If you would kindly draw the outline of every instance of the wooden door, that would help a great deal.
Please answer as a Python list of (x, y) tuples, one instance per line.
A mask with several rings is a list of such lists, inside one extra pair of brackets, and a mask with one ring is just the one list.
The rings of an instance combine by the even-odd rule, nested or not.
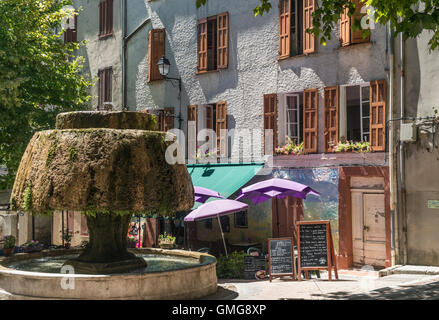
[(295, 244), (297, 243), (296, 234), (296, 225), (297, 221), (301, 221), (303, 218), (303, 204), (301, 199), (289, 197), (282, 199), (272, 199), (272, 232), (273, 238), (289, 237), (293, 238)]
[(156, 232), (157, 228), (157, 220), (153, 218), (147, 218), (145, 224), (145, 229), (143, 232), (143, 247), (151, 248), (152, 247), (156, 244), (156, 240), (157, 236)]
[(352, 202), (352, 216), (353, 248), (353, 261), (354, 265), (370, 265), (380, 267), (384, 267), (386, 258), (385, 219), (384, 193), (369, 193), (362, 191), (358, 191), (352, 190), (351, 196)]
[(386, 239), (385, 224), (385, 217), (384, 194), (369, 194), (365, 193), (363, 197), (364, 239), (364, 264), (370, 265), (384, 267), (386, 258), (386, 248), (385, 244)]

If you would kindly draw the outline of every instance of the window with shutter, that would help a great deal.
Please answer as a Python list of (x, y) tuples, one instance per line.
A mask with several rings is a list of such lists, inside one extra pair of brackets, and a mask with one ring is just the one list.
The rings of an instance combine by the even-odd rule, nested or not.
[(355, 13), (351, 16), (348, 15), (348, 8), (345, 8), (344, 12), (340, 15), (340, 40), (341, 46), (347, 46), (353, 44), (368, 42), (370, 41), (370, 36), (363, 38), (362, 34), (363, 30), (354, 30), (354, 25), (359, 26), (362, 18), (367, 14), (365, 13), (361, 13), (361, 10), (364, 5), (364, 1), (360, 0), (352, 0), (355, 4)]
[(229, 24), (229, 15), (227, 12), (218, 15), (198, 20), (197, 25), (197, 72), (201, 73), (209, 71), (228, 68)]
[(289, 57), (303, 54), (303, 48), (304, 12), (304, 2), (308, 0), (279, 0), (279, 59), (284, 59)]
[(113, 0), (102, 0), (99, 4), (99, 38), (101, 39), (112, 35), (113, 31)]
[(112, 94), (112, 67), (108, 67), (110, 68), (100, 69), (98, 72), (99, 81), (98, 96), (98, 110), (107, 110), (109, 107), (111, 110)]
[(165, 46), (166, 34), (165, 29), (153, 29), (149, 31), (148, 40), (148, 82), (165, 79), (160, 73), (157, 64), (159, 59), (165, 56)]
[(307, 54), (315, 51), (315, 39), (314, 34), (311, 34), (307, 32), (307, 30), (312, 28), (313, 27), (312, 20), (312, 13), (314, 12), (315, 8), (315, 0), (304, 0), (303, 13), (303, 53)]
[(218, 102), (216, 105), (216, 124), (217, 146), (217, 154), (221, 157), (227, 157), (226, 141), (227, 135), (227, 107), (226, 102)]
[(68, 27), (65, 31), (64, 36), (64, 43), (77, 42), (77, 15), (76, 15), (72, 18), (67, 19), (67, 23)]
[(385, 80), (379, 80), (377, 81), (372, 81), (370, 84), (370, 145), (373, 151), (385, 151), (385, 138), (386, 134), (385, 130), (386, 116), (386, 84)]
[[(269, 153), (268, 146), (266, 144), (268, 140), (271, 144), (272, 142), (273, 154), (277, 146), (277, 94), (265, 94), (264, 97), (264, 153)], [(272, 130), (271, 133), (266, 130)]]
[(229, 27), (229, 17), (228, 13), (224, 13), (217, 16), (217, 43), (218, 41), (217, 50), (217, 67), (220, 69), (228, 67), (228, 57)]
[(318, 150), (318, 89), (308, 89), (304, 91), (304, 109), (303, 107), (304, 115), (304, 126), (303, 130), (304, 142), (304, 151), (307, 153), (316, 153)]
[(338, 142), (338, 123), (339, 103), (339, 99), (338, 86), (333, 87), (326, 87), (324, 90), (324, 113), (325, 119), (324, 123), (325, 125), (324, 129), (325, 145), (325, 152), (333, 152), (333, 148)]
[(166, 109), (159, 110), (157, 111), (159, 131), (166, 132), (169, 130), (174, 128), (174, 108), (164, 108)]

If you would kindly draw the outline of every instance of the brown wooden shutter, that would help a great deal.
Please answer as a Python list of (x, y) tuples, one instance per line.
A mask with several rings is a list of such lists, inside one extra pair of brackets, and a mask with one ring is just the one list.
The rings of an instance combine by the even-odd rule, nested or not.
[(102, 110), (103, 108), (103, 103), (105, 95), (104, 96), (105, 77), (105, 72), (103, 69), (98, 71), (98, 76), (99, 80), (98, 87), (98, 110)]
[[(191, 105), (187, 107), (188, 114), (187, 117), (188, 124), (187, 122), (187, 136), (188, 154), (188, 158), (190, 158), (191, 154), (195, 155), (196, 151), (197, 141), (197, 135), (198, 131), (197, 126), (197, 105)], [(189, 121), (194, 121), (195, 123), (195, 137), (191, 137), (189, 130)], [(191, 142), (195, 149), (191, 150), (188, 149), (191, 147)]]
[(303, 100), (304, 108), (303, 107), (304, 115), (303, 120), (304, 122), (303, 134), (304, 140), (304, 151), (307, 153), (316, 153), (318, 150), (318, 89), (308, 89), (304, 91), (304, 102)]
[(312, 20), (312, 13), (314, 12), (315, 6), (314, 1), (316, 0), (304, 0), (303, 11), (303, 52), (306, 54), (311, 53), (315, 51), (315, 39), (314, 34), (311, 34), (305, 31), (308, 29), (310, 29), (313, 27)]
[(279, 57), (282, 58), (289, 57), (291, 50), (291, 44), (290, 46), (291, 38), (291, 0), (280, 0), (279, 3)]
[(113, 0), (107, 0), (106, 21), (106, 35), (112, 34), (113, 30)]
[(87, 236), (89, 235), (88, 230), (88, 228), (86, 216), (85, 214), (81, 214), (81, 225), (80, 232), (81, 236)]
[(332, 152), (334, 147), (338, 142), (338, 137), (339, 99), (339, 93), (338, 85), (334, 87), (326, 87), (324, 90), (324, 101), (325, 125), (324, 129), (325, 145), (325, 152)]
[(206, 128), (209, 129), (213, 129), (213, 107), (211, 106), (206, 106)]
[(266, 150), (265, 144), (266, 140), (266, 130), (272, 129), (273, 131), (272, 137), (273, 141), (273, 153), (277, 146), (277, 94), (265, 94), (264, 97), (264, 155)]
[(157, 63), (158, 63), (159, 59), (165, 56), (165, 44), (166, 34), (165, 29), (153, 29), (149, 31), (148, 44), (148, 82), (158, 80), (162, 80), (164, 77), (160, 74)]
[(228, 68), (228, 60), (229, 28), (229, 13), (222, 13), (217, 16), (217, 65), (218, 69)]
[(378, 80), (370, 83), (370, 145), (373, 151), (385, 151), (385, 138), (386, 134), (385, 130), (386, 116), (386, 84), (385, 80)]
[(227, 131), (226, 133), (227, 127), (227, 106), (226, 102), (218, 102), (216, 105), (216, 124), (217, 146), (217, 154), (222, 157), (226, 157), (226, 147)]
[(349, 8), (345, 8), (343, 13), (341, 14), (340, 19), (340, 38), (341, 46), (346, 46), (351, 44), (351, 18), (348, 16)]
[(198, 71), (207, 71), (207, 19), (202, 19), (198, 21)]
[(361, 22), (362, 17), (366, 15), (366, 13), (362, 14), (361, 12), (361, 8), (362, 8), (364, 4), (362, 0), (352, 0), (355, 4), (356, 5), (356, 9), (354, 15), (352, 15), (351, 20), (351, 42), (354, 43), (360, 43), (369, 42), (370, 40), (370, 36), (367, 37), (363, 39), (362, 35), (362, 31), (361, 29), (356, 31), (354, 31), (352, 27), (354, 23), (355, 20), (360, 20)]
[[(105, 76), (105, 98), (104, 102), (112, 102), (112, 68), (110, 67), (105, 70), (106, 75)], [(104, 108), (106, 107), (104, 104)]]
[(101, 1), (99, 4), (99, 36), (103, 35), (105, 32), (105, 15), (106, 1)]

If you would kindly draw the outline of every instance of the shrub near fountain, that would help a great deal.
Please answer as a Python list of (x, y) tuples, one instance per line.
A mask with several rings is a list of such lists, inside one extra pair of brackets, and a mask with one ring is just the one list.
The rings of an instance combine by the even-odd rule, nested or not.
[(75, 259), (68, 260), (65, 264), (74, 266), (76, 273), (93, 274), (108, 274), (129, 272), (146, 266), (146, 261), (127, 251), (127, 231), (132, 214), (155, 211), (160, 214), (172, 215), (177, 211), (189, 210), (193, 207), (194, 197), (191, 179), (184, 164), (168, 164), (165, 159), (166, 148), (177, 138), (166, 139), (167, 133), (157, 132), (155, 117), (147, 113), (133, 112), (75, 112), (58, 115), (56, 129), (35, 133), (24, 154), (17, 173), (11, 197), (12, 210), (25, 210), (32, 214), (50, 214), (57, 210), (66, 210), (79, 211), (86, 215), (89, 234), (89, 246)]

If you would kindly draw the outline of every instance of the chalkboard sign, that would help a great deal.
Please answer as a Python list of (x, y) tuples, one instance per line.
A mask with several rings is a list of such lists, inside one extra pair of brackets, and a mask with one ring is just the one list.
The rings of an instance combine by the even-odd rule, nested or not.
[(244, 279), (250, 280), (254, 280), (255, 278), (259, 279), (255, 276), (257, 272), (263, 270), (265, 273), (265, 257), (263, 256), (245, 256), (244, 259)]
[(302, 268), (311, 267), (328, 267), (328, 254), (327, 231), (327, 224), (303, 224), (299, 225), (300, 231), (300, 260)]
[(330, 221), (301, 221), (297, 223), (298, 247), (298, 270), (299, 280), (301, 280), (301, 271), (313, 270), (328, 269), (329, 280), (332, 280), (332, 268), (334, 268), (335, 275), (338, 280), (338, 275), (330, 225)]
[(293, 246), (293, 238), (278, 238), (274, 239), (268, 239), (269, 257), (269, 272), (270, 282), (272, 278), (287, 275), (291, 275), (294, 279), (295, 271), (294, 253)]

